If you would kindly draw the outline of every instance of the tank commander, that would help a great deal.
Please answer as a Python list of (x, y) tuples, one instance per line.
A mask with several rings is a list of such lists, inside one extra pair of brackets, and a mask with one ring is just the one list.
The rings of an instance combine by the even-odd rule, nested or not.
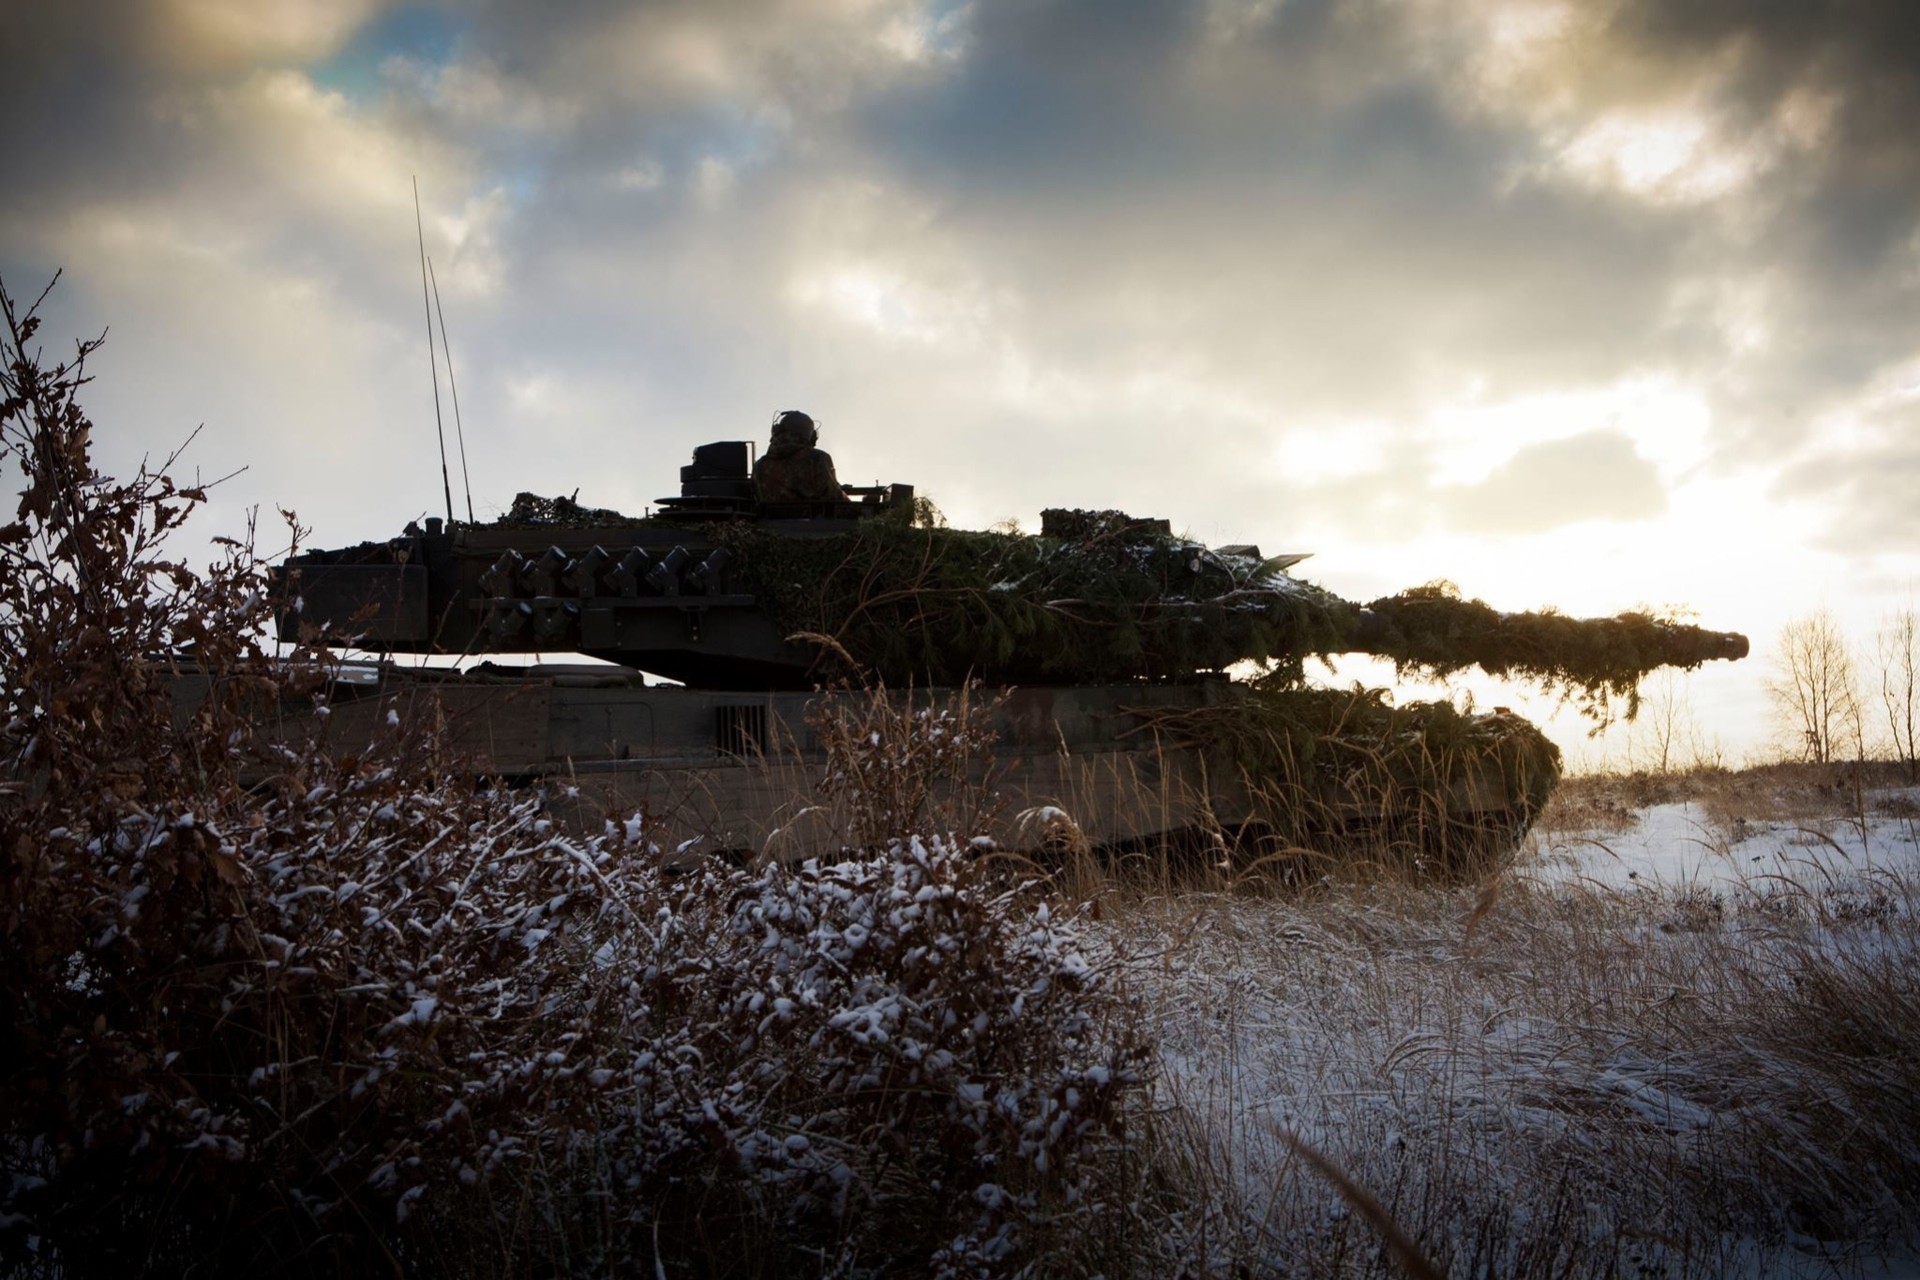
[(756, 498), (762, 502), (838, 502), (844, 500), (845, 493), (837, 478), (830, 454), (816, 447), (817, 432), (813, 419), (803, 411), (790, 410), (779, 413), (772, 425), (768, 450), (754, 465), (752, 477)]

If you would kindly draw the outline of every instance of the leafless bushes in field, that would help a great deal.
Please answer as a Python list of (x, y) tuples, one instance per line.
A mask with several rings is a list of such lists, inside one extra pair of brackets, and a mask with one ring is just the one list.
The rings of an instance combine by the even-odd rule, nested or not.
[(1920, 778), (1920, 616), (1911, 606), (1888, 614), (1874, 635), (1872, 652), (1858, 654), (1834, 615), (1822, 610), (1794, 620), (1783, 630), (1767, 686), (1786, 756), (1823, 764), (1885, 757), (1906, 764), (1910, 782)]
[(1905, 762), (1910, 781), (1920, 782), (1920, 612), (1910, 606), (1889, 616), (1876, 636), (1879, 708), (1885, 724), (1893, 758)]
[[(967, 797), (938, 785), (979, 738), (964, 708), (890, 721), (852, 711), (817, 725), (859, 820), (837, 865), (665, 871), (659, 831), (642, 814), (581, 838), (558, 831), (529, 796), (475, 787), (399, 709), (365, 741), (317, 749), (254, 740), (252, 713), (281, 699), (327, 708), (327, 655), (273, 664), (256, 641), (268, 607), (262, 567), (245, 546), (205, 573), (166, 556), (163, 540), (201, 495), (152, 472), (123, 485), (93, 473), (78, 394), (94, 344), (48, 369), (33, 348), (37, 319), (7, 300), (0, 430), (26, 493), (0, 538), (0, 1062), (0, 1269), (67, 1275), (105, 1272), (546, 1274), (599, 1273), (849, 1274), (888, 1267), (965, 1276), (1124, 1247), (1133, 1160), (1123, 1138), (1144, 1055), (1129, 1011), (1079, 953), (1072, 927), (965, 856)], [(190, 719), (176, 714), (172, 686), (186, 665), (212, 692)]]
[(1791, 621), (1782, 631), (1767, 686), (1788, 754), (1818, 764), (1832, 763), (1864, 752), (1863, 713), (1851, 647), (1837, 619), (1827, 610), (1819, 610)]
[(1445, 1275), (1565, 1277), (1833, 1274), (1861, 1249), (1914, 1232), (1920, 1193), (1920, 1001), (1912, 976), (1920, 957), (1914, 885), (1885, 880), (1868, 893), (1634, 894), (1509, 881), (1496, 892), (1335, 892), (1304, 901), (1187, 898), (1137, 910), (1126, 923), (1131, 945), (1179, 940), (1172, 957), (1137, 972), (1168, 1062), (1160, 1137), (1196, 1192), (1176, 1224), (1197, 1275), (1399, 1276), (1379, 1237), (1297, 1151), (1303, 1139), (1371, 1193)]

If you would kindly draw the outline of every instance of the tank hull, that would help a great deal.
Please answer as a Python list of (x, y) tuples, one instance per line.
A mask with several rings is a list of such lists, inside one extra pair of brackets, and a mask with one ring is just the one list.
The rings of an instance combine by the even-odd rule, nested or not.
[[(866, 692), (738, 692), (648, 683), (639, 673), (612, 666), (483, 667), (466, 671), (349, 662), (336, 668), (323, 698), (280, 701), (257, 717), (256, 730), (265, 740), (313, 744), (331, 754), (362, 754), (384, 742), (430, 736), (458, 769), (511, 785), (544, 787), (555, 815), (582, 834), (636, 813), (699, 852), (786, 860), (833, 855), (845, 847), (847, 823), (819, 787), (828, 758), (818, 735), (833, 716), (862, 713), (878, 695)], [(1533, 816), (1497, 767), (1454, 767), (1442, 788), (1374, 784), (1352, 792), (1330, 771), (1282, 779), (1239, 766), (1167, 725), (1228, 709), (1235, 687), (1221, 679), (1184, 684), (915, 691), (891, 696), (893, 703), (938, 708), (970, 699), (992, 728), (993, 749), (972, 769), (972, 788), (992, 797), (975, 833), (997, 847), (1037, 854), (1072, 847), (1096, 854), (1155, 856), (1174, 844), (1209, 843), (1244, 864), (1280, 853), (1311, 859), (1362, 829), (1383, 843), (1409, 818), (1477, 833), (1474, 859), (1508, 852)], [(188, 673), (177, 684), (178, 713), (189, 716), (206, 691), (203, 679)], [(269, 780), (261, 768), (248, 781)]]

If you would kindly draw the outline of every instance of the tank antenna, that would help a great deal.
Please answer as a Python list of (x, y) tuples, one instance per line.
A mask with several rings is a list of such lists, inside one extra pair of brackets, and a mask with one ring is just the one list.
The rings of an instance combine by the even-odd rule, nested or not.
[(462, 463), (464, 496), (470, 524), (477, 524), (471, 502), (471, 487), (464, 441), (464, 434), (450, 349), (444, 323), (444, 316), (437, 288), (437, 275), (433, 272), (430, 256), (426, 261), (429, 279), (431, 283), (434, 308), (440, 331), (443, 355), (448, 366), (449, 384), (456, 421), (456, 437)]
[(433, 348), (433, 317), (428, 295), (429, 283), (416, 175), (413, 179), (414, 198), (416, 210), (416, 229), (419, 242), (422, 268), (423, 306), (426, 315), (429, 352), (438, 438), (448, 523), (454, 523), (454, 517), (444, 439), (444, 432), (438, 392), (437, 361)]

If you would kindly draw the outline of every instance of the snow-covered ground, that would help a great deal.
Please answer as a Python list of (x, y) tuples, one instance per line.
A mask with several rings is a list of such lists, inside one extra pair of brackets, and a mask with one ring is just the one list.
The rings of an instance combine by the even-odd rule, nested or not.
[[(1740, 817), (1725, 802), (1673, 801), (1587, 829), (1543, 830), (1517, 869), (1491, 888), (1449, 892), (1377, 886), (1288, 900), (1191, 895), (1143, 905), (1110, 930), (1163, 1044), (1162, 1129), (1205, 1191), (1179, 1218), (1199, 1274), (1396, 1274), (1378, 1242), (1301, 1146), (1311, 1147), (1376, 1196), (1448, 1275), (1827, 1276), (1920, 1277), (1910, 1193), (1920, 1149), (1913, 1018), (1920, 940), (1920, 797), (1913, 789), (1868, 797), (1851, 818)], [(1839, 1037), (1866, 1037), (1871, 1050), (1836, 1053)]]
[(1583, 882), (1619, 890), (1642, 888), (1720, 892), (1738, 888), (1762, 893), (1789, 883), (1804, 886), (1868, 882), (1884, 876), (1920, 875), (1920, 786), (1871, 792), (1852, 816), (1790, 819), (1725, 817), (1718, 806), (1690, 799), (1640, 809), (1637, 822), (1623, 830), (1577, 830), (1536, 833), (1520, 872), (1548, 882)]

